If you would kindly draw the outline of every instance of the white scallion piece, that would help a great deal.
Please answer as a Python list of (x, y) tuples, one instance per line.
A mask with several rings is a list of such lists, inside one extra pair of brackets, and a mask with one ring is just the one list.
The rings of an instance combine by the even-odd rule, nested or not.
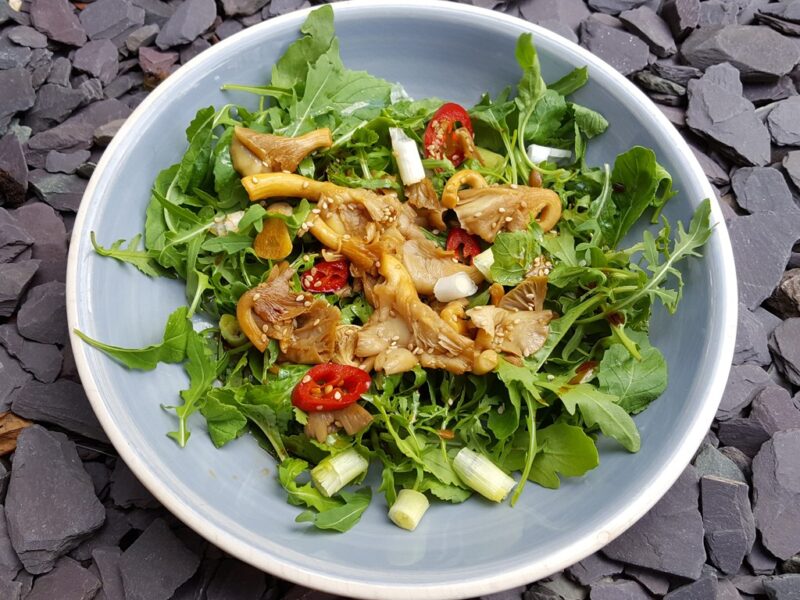
[(461, 480), (468, 486), (489, 500), (496, 502), (502, 502), (516, 484), (515, 480), (506, 474), (486, 457), (467, 448), (462, 448), (456, 455), (453, 462), (453, 467)]
[(326, 458), (311, 470), (311, 478), (316, 487), (324, 496), (331, 497), (361, 474), (366, 471), (369, 465), (368, 461), (355, 450), (351, 448), (343, 452)]
[(473, 264), (483, 275), (488, 281), (492, 282), (491, 273), (491, 268), (494, 262), (494, 258), (492, 248), (489, 248), (473, 257)]
[(415, 490), (407, 489), (403, 489), (398, 494), (395, 502), (389, 510), (388, 515), (391, 521), (399, 527), (410, 531), (414, 530), (429, 507), (429, 501), (425, 495)]
[(434, 294), (437, 300), (441, 302), (448, 302), (459, 299), (468, 297), (477, 292), (478, 287), (466, 273), (462, 272), (458, 272), (438, 279), (434, 286)]
[(544, 161), (551, 160), (558, 162), (561, 160), (569, 159), (572, 155), (571, 151), (562, 149), (538, 145), (536, 144), (530, 144), (527, 148), (527, 154), (532, 163), (538, 164)]
[(400, 178), (405, 186), (417, 183), (425, 178), (425, 172), (416, 142), (407, 136), (402, 129), (393, 127), (389, 129), (393, 150), (393, 154), (397, 162)]
[(230, 233), (237, 233), (239, 223), (246, 212), (241, 210), (226, 215), (223, 217), (216, 217), (210, 229), (211, 234), (222, 237)]

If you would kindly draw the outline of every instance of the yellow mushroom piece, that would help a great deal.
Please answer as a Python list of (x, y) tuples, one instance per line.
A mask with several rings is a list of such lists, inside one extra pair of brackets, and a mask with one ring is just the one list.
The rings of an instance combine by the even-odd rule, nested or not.
[(255, 238), (253, 245), (255, 253), (259, 258), (273, 260), (282, 260), (291, 254), (293, 243), (286, 224), (282, 219), (275, 217), (266, 217), (263, 222), (262, 229)]
[(257, 201), (277, 197), (304, 198), (316, 202), (323, 196), (335, 196), (338, 192), (346, 191), (351, 194), (362, 190), (343, 188), (329, 182), (317, 181), (297, 174), (278, 172), (272, 172), (243, 177), (240, 181), (246, 190), (251, 201)]
[(235, 139), (273, 171), (295, 171), (304, 158), (318, 149), (329, 148), (332, 144), (331, 131), (327, 128), (318, 129), (297, 137), (288, 137), (258, 132), (247, 128), (236, 126), (234, 130)]
[(488, 187), (487, 183), (481, 174), (474, 170), (466, 169), (456, 172), (448, 181), (443, 190), (441, 201), (443, 207), (450, 209), (455, 208), (458, 203), (458, 193), (461, 187), (467, 185), (474, 189), (478, 189)]

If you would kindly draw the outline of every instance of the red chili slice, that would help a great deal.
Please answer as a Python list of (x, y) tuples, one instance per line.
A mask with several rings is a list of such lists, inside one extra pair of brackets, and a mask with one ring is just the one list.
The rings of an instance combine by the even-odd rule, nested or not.
[(475, 136), (472, 124), (466, 109), (455, 103), (446, 103), (438, 109), (428, 124), (424, 136), (424, 153), (427, 158), (441, 159), (447, 157), (456, 167), (464, 161), (463, 150), (463, 144), (459, 142), (456, 130), (460, 127), (466, 128), (470, 135)]
[(346, 258), (328, 262), (324, 261), (318, 263), (313, 267), (301, 275), (301, 285), (307, 291), (316, 293), (329, 292), (334, 292), (342, 289), (347, 285), (349, 274), (349, 263)]
[(324, 363), (312, 367), (294, 389), (292, 395), (292, 404), (297, 407), (307, 412), (338, 410), (356, 402), (369, 388), (372, 382), (369, 374), (356, 367), (331, 363)]
[(446, 249), (455, 252), (457, 258), (463, 262), (468, 264), (472, 264), (472, 259), (482, 251), (477, 237), (468, 233), (464, 228), (454, 228), (449, 231), (446, 243)]

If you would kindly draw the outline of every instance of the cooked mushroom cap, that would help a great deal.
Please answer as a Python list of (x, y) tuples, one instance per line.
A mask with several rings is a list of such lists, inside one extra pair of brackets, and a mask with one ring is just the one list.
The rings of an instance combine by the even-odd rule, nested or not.
[[(234, 127), (234, 140), (231, 145), (231, 154), (235, 169), (243, 176), (264, 172), (287, 171), (292, 172), (296, 171), (301, 161), (307, 156), (316, 150), (330, 147), (332, 143), (331, 131), (326, 128), (313, 131), (298, 137), (288, 137), (258, 132), (244, 127)], [(259, 160), (265, 168), (259, 171), (254, 171), (258, 166)], [(244, 150), (250, 151), (250, 157)]]

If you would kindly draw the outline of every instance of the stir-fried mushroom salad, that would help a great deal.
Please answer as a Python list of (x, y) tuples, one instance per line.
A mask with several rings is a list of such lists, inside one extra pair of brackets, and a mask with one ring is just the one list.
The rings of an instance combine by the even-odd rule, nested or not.
[(299, 38), (274, 66), (268, 86), (224, 86), (244, 99), (247, 91), (261, 98), (256, 109), (232, 104), (201, 109), (187, 129), (188, 148), (180, 161), (158, 174), (145, 215), (144, 236), (102, 247), (92, 238), (97, 252), (131, 264), (147, 275), (184, 279), (189, 302), (169, 317), (163, 341), (139, 350), (110, 346), (79, 335), (129, 368), (152, 369), (160, 362), (183, 363), (191, 381), (174, 410), (178, 427), (170, 435), (183, 447), (189, 439), (189, 417), (203, 416), (210, 440), (220, 448), (249, 431), (279, 461), (278, 476), (291, 504), (305, 508), (296, 520), (324, 529), (346, 530), (356, 523), (370, 502), (373, 487), (364, 483), (370, 465), (395, 525), (414, 530), (431, 501), (460, 503), (476, 492), (493, 501), (517, 500), (527, 480), (556, 489), (562, 476), (581, 476), (598, 465), (597, 438), (605, 434), (633, 453), (641, 446), (633, 417), (663, 392), (667, 384), (667, 362), (647, 338), (651, 311), (658, 302), (674, 313), (684, 284), (676, 265), (695, 255), (710, 235), (708, 200), (701, 203), (688, 227), (670, 224), (661, 211), (673, 193), (671, 177), (649, 149), (635, 146), (601, 167), (587, 165), (586, 143), (609, 127), (603, 116), (569, 99), (588, 79), (581, 67), (546, 85), (530, 34), (520, 36), (515, 55), (523, 73), (518, 84), (493, 98), (486, 94), (471, 108), (435, 99), (411, 100), (400, 86), (344, 67), (339, 56), (330, 6), (311, 12)]

